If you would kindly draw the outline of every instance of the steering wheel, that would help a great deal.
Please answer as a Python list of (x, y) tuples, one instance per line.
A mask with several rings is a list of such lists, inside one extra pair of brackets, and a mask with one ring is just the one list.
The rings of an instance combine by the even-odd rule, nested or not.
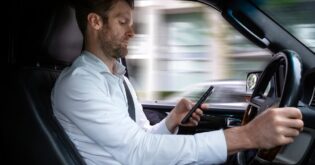
[[(258, 115), (272, 106), (275, 106), (275, 102), (279, 107), (297, 106), (299, 95), (300, 83), (302, 72), (302, 66), (301, 61), (297, 53), (293, 51), (289, 50), (284, 50), (274, 55), (271, 61), (267, 66), (260, 76), (260, 77), (254, 90), (242, 120), (242, 125), (245, 125)], [(258, 149), (258, 151), (254, 153), (254, 158), (249, 161), (250, 162), (246, 161), (246, 156), (244, 152), (237, 153), (237, 160), (238, 164), (242, 165), (251, 164), (267, 164), (273, 161), (280, 150), (282, 146), (279, 146), (272, 149)], [(284, 75), (284, 81), (283, 85), (276, 85), (274, 86), (279, 87), (283, 89), (275, 89), (278, 91), (282, 91), (280, 97), (276, 98), (268, 95), (268, 85), (271, 81), (274, 76), (279, 76)]]

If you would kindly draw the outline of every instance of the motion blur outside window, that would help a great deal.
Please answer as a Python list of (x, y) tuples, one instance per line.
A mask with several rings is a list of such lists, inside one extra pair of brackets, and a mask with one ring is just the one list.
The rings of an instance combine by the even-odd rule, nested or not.
[(219, 89), (214, 92), (213, 97), (208, 99), (207, 103), (241, 102), (245, 102), (245, 97), (246, 88), (245, 83), (247, 72), (255, 70), (263, 70), (267, 62), (271, 57), (271, 53), (254, 45), (231, 27), (216, 10), (197, 2), (166, 0), (161, 1), (151, 0), (135, 0), (135, 17), (134, 24), (136, 35), (131, 41), (129, 47), (129, 53), (127, 57), (127, 65), (130, 79), (135, 88), (138, 95), (138, 99), (143, 102), (150, 101), (157, 103), (168, 101), (172, 102), (178, 100), (177, 97), (185, 97), (194, 100), (211, 84)]

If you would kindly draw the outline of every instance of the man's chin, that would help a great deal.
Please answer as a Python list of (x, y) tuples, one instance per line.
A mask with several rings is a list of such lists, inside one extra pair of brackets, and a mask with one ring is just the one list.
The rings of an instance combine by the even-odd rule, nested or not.
[(126, 48), (121, 48), (120, 54), (121, 58), (122, 58), (126, 57), (128, 53), (128, 49)]
[(126, 48), (122, 48), (120, 49), (116, 49), (115, 53), (114, 54), (114, 58), (122, 58), (126, 57), (128, 53), (128, 49)]

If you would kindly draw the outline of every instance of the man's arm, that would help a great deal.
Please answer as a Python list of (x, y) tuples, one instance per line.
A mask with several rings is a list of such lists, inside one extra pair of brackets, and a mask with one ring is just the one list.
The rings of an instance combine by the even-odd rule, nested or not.
[[(228, 154), (232, 154), (243, 150), (250, 149), (258, 148), (269, 149), (280, 145), (284, 145), (293, 142), (294, 138), (298, 135), (300, 131), (303, 127), (302, 115), (300, 111), (296, 108), (288, 107), (282, 108), (271, 108), (259, 115), (249, 123), (243, 126), (236, 127), (224, 130), (224, 134), (226, 139)], [(177, 127), (182, 119), (186, 114), (190, 108), (193, 104), (187, 99), (182, 99), (171, 112), (166, 120), (166, 124), (169, 130), (171, 131)], [(203, 103), (202, 108), (197, 110), (190, 122), (190, 125), (197, 125), (199, 120), (203, 113), (201, 109), (206, 109), (206, 107)]]

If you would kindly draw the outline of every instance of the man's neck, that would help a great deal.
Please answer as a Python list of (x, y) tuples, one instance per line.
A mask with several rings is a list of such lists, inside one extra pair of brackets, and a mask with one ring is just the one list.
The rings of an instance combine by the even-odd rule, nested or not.
[(89, 48), (85, 49), (90, 52), (94, 55), (98, 57), (105, 65), (106, 63), (106, 65), (112, 74), (115, 74), (115, 67), (117, 59), (116, 59), (112, 57), (110, 57), (106, 55), (101, 51), (94, 50), (92, 49), (87, 49)]
[(106, 64), (112, 74), (115, 74), (116, 70), (115, 69), (116, 63), (116, 59), (112, 58), (107, 60), (103, 58), (105, 57), (103, 56), (96, 56), (98, 57)]

